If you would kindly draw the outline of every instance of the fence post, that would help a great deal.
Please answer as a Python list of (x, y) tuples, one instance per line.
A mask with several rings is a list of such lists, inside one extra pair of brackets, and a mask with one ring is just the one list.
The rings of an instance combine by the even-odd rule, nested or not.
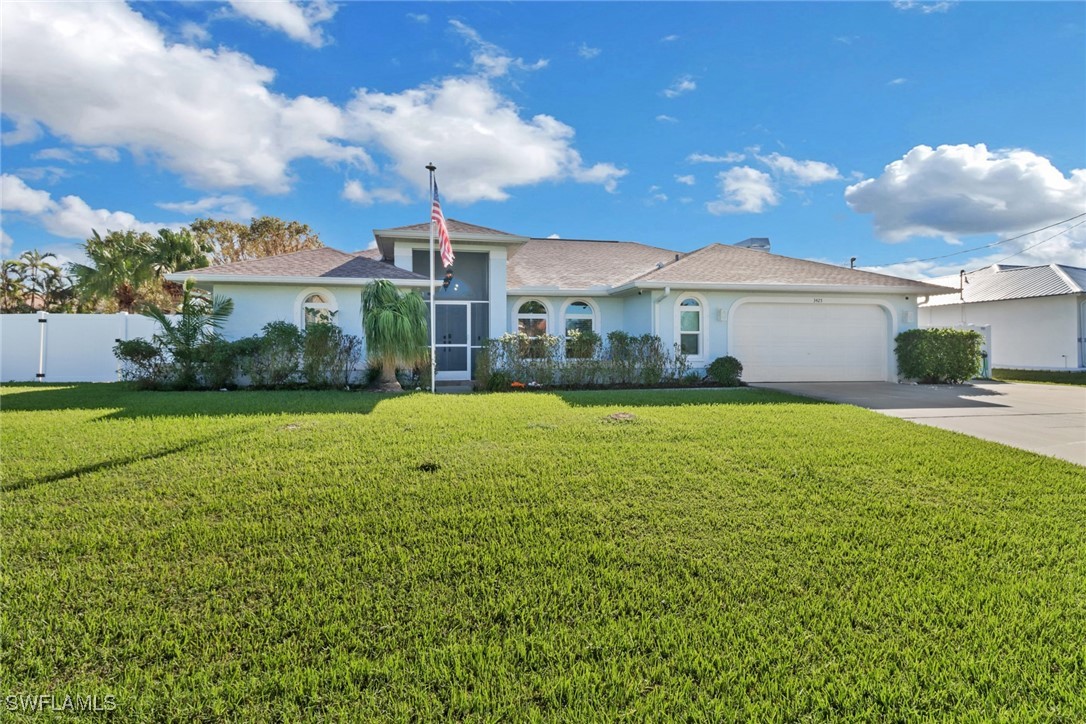
[(46, 331), (48, 313), (44, 311), (38, 311), (39, 333), (39, 368), (35, 378), (39, 382), (44, 382), (45, 374)]

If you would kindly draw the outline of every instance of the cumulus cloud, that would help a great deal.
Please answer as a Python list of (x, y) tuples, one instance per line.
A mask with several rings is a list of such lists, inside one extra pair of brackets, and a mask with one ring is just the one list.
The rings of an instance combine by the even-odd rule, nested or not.
[(745, 160), (745, 155), (741, 153), (730, 152), (723, 155), (711, 155), (698, 152), (688, 155), (686, 159), (688, 163), (739, 163)]
[(757, 159), (773, 170), (786, 176), (800, 186), (806, 186), (827, 181), (842, 179), (841, 175), (836, 167), (828, 163), (809, 160), (798, 160), (775, 152), (765, 156), (757, 155)]
[(313, 47), (321, 47), (328, 42), (319, 24), (333, 19), (337, 9), (335, 5), (327, 0), (313, 0), (309, 2), (290, 2), (286, 0), (229, 0), (231, 7), (240, 15), (285, 33), (288, 37)]
[(472, 57), (475, 70), (483, 76), (493, 78), (507, 75), (512, 68), (529, 71), (539, 70), (545, 67), (550, 63), (547, 59), (541, 59), (533, 63), (528, 63), (521, 58), (512, 56), (506, 51), (497, 45), (483, 39), (477, 31), (459, 20), (454, 19), (449, 21), (457, 33), (467, 40), (472, 49)]
[(769, 207), (777, 205), (780, 199), (769, 174), (746, 166), (729, 169), (716, 175), (721, 184), (721, 198), (707, 203), (706, 207), (709, 213), (716, 215), (735, 213), (760, 213)]
[(2, 7), (4, 30), (4, 113), (16, 119), (16, 132), (4, 138), (9, 144), (28, 135), (19, 130), (36, 121), (48, 126), (53, 133), (78, 145), (127, 148), (138, 157), (152, 159), (199, 187), (230, 188), (252, 185), (269, 192), (286, 192), (290, 184), (289, 163), (300, 158), (366, 163), (369, 157), (361, 148), (342, 144), (343, 122), (341, 110), (325, 99), (283, 96), (268, 90), (275, 73), (243, 54), (223, 49), (209, 50), (168, 43), (159, 28), (124, 4), (82, 3), (5, 3)]
[(592, 59), (597, 57), (602, 53), (601, 49), (589, 46), (585, 43), (582, 42), (578, 49), (578, 55), (586, 59)]
[(947, 12), (957, 3), (951, 0), (937, 0), (929, 2), (924, 2), (920, 0), (892, 0), (893, 7), (901, 11), (912, 11), (919, 12), (923, 14), (942, 13)]
[(683, 75), (678, 78), (667, 88), (660, 92), (667, 98), (675, 98), (692, 91), (696, 89), (696, 83), (690, 75)]
[(0, 257), (6, 258), (11, 255), (14, 245), (14, 241), (6, 231), (0, 229)]
[(691, 186), (695, 184), (695, 177), (692, 175), (675, 175), (675, 179), (678, 183)]
[(346, 107), (352, 134), (365, 141), (379, 143), (391, 156), (394, 169), (421, 190), (427, 185), (423, 167), (431, 160), (440, 161), (439, 171), (447, 199), (454, 201), (503, 200), (509, 197), (506, 188), (568, 178), (585, 183), (598, 183), (611, 190), (626, 171), (606, 162), (586, 167), (579, 153), (571, 145), (575, 130), (549, 115), (537, 115), (528, 120), (522, 119), (515, 105), (495, 90), (484, 77), (447, 78), (439, 83), (392, 94), (361, 89)]
[(225, 218), (237, 220), (247, 220), (256, 215), (256, 207), (244, 197), (233, 195), (218, 195), (205, 197), (194, 201), (174, 202), (161, 202), (156, 204), (159, 208), (196, 217), (207, 217), (219, 219)]
[(916, 146), (901, 159), (888, 164), (879, 177), (866, 179), (845, 189), (845, 200), (853, 211), (872, 214), (876, 232), (888, 241), (899, 242), (913, 236), (940, 236), (953, 241), (964, 235), (1021, 231), (1043, 226), (1086, 211), (1086, 169), (1072, 170), (1067, 177), (1047, 159), (1027, 150), (1014, 149), (990, 151), (984, 144), (964, 145)]
[(30, 188), (18, 177), (3, 173), (0, 177), (0, 187), (3, 211), (21, 214), (41, 226), (51, 234), (66, 238), (87, 239), (93, 230), (131, 230), (154, 232), (163, 227), (177, 228), (179, 224), (149, 223), (139, 221), (134, 215), (127, 212), (93, 208), (78, 196), (70, 195), (54, 200), (48, 192)]
[(363, 206), (369, 206), (376, 202), (410, 203), (410, 199), (398, 189), (392, 188), (384, 188), (366, 189), (359, 180), (347, 180), (340, 195), (344, 199)]
[(211, 36), (209, 31), (204, 27), (192, 21), (186, 21), (179, 27), (179, 33), (185, 41), (195, 44), (207, 42)]

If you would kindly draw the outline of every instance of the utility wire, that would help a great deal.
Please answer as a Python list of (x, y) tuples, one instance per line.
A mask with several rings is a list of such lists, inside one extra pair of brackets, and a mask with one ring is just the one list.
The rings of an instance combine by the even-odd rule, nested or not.
[[(1038, 229), (1023, 233), (1017, 236), (990, 243), (985, 245), (937, 256), (920, 259), (909, 259), (890, 263), (863, 265), (867, 267), (883, 267), (906, 263), (915, 263), (933, 261), (994, 247), (1029, 236), (1086, 216), (1085, 212)], [(1075, 228), (1085, 222), (1081, 222), (1046, 240), (1047, 241)], [(1013, 257), (1044, 242), (1044, 241), (1017, 252)]]
[(1049, 241), (1050, 241), (1086, 223), (1086, 219), (1045, 239), (1019, 251), (994, 263), (998, 264), (1021, 254)]

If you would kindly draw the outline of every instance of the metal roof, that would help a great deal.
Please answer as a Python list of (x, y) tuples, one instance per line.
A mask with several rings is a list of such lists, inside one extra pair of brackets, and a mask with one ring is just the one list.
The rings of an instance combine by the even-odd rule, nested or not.
[[(926, 304), (933, 306), (943, 306), (952, 304), (997, 301), (1086, 293), (1086, 269), (1058, 264), (1051, 264), (1044, 266), (1018, 266), (994, 265), (979, 270), (966, 273), (963, 280), (961, 293), (932, 296)], [(960, 274), (935, 280), (936, 283), (958, 287)]]

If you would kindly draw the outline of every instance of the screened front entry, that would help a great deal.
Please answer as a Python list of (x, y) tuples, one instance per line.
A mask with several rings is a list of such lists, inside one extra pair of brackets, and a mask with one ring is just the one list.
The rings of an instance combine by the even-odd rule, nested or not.
[[(457, 252), (453, 272), (453, 278), (448, 288), (442, 288), (441, 281), (444, 273), (437, 254), (435, 254), (435, 268), (438, 278), (435, 315), (437, 380), (471, 380), (478, 352), (489, 335), (489, 311), (488, 254), (476, 252)], [(413, 271), (427, 276), (430, 270), (427, 250), (414, 250), (412, 259)], [(423, 295), (429, 301), (428, 289)]]

